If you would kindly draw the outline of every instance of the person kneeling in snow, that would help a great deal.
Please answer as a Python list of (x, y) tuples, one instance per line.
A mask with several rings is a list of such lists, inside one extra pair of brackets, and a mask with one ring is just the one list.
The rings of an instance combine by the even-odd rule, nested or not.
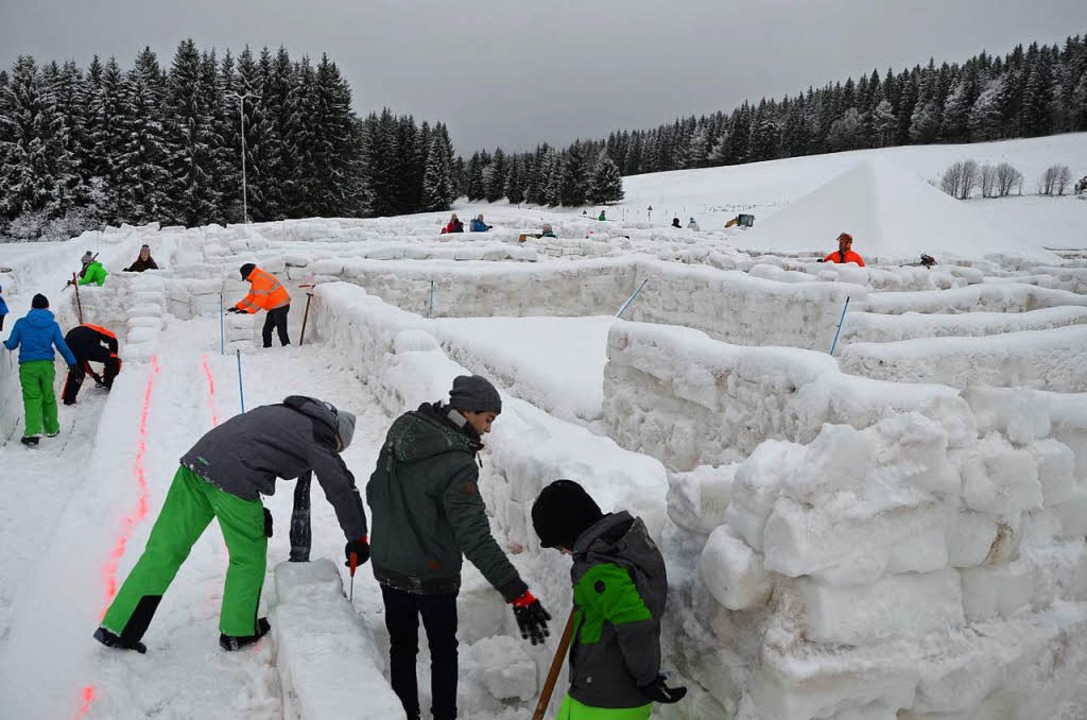
[[(62, 396), (64, 405), (73, 405), (87, 374), (95, 380), (97, 386), (110, 390), (114, 380), (121, 370), (121, 361), (118, 355), (119, 345), (116, 335), (107, 329), (102, 327), (85, 323), (70, 330), (65, 336), (65, 340), (78, 362), (68, 372)], [(101, 377), (91, 369), (90, 362), (99, 362), (104, 364), (104, 373)]]
[(339, 454), (351, 444), (356, 416), (325, 402), (305, 396), (288, 396), (281, 404), (262, 406), (236, 416), (205, 434), (183, 457), (145, 548), (93, 636), (108, 647), (147, 652), (141, 641), (164, 594), (190, 550), (214, 517), (218, 519), (229, 557), (219, 623), (221, 649), (234, 651), (258, 641), (270, 628), (268, 620), (256, 616), (265, 575), (267, 542), (272, 530), (271, 514), (261, 505), (260, 494), (273, 495), (276, 478), (295, 478), (314, 471), (333, 507), (346, 538), (345, 555), (365, 564), (369, 556), (366, 519), (354, 478)]
[(449, 404), (426, 403), (398, 418), (391, 426), (366, 489), (373, 521), (372, 570), (381, 587), (390, 642), (390, 682), (410, 720), (420, 719), (416, 671), (419, 615), (423, 621), (431, 652), (432, 712), (435, 720), (451, 720), (457, 717), (456, 699), (458, 676), (456, 599), (461, 583), (462, 552), (512, 607), (523, 638), (531, 638), (532, 644), (543, 643), (549, 617), (491, 535), (485, 506), (479, 490), (476, 455), (483, 447), (481, 439), (501, 411), (501, 396), (491, 383), (479, 376), (460, 376), (454, 379)]
[(642, 521), (625, 511), (606, 514), (576, 481), (559, 479), (543, 489), (531, 508), (533, 525), (543, 547), (555, 548), (573, 557), (572, 578), (575, 617), (574, 632), (569, 653), (570, 688), (561, 705), (556, 720), (644, 720), (650, 717), (653, 702), (676, 703), (686, 695), (686, 688), (666, 686), (667, 676), (660, 672), (660, 622), (666, 605), (667, 583), (665, 562)]

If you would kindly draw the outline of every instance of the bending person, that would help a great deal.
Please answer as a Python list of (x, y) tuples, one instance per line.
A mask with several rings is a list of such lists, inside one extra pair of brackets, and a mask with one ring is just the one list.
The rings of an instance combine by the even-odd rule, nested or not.
[[(122, 364), (118, 355), (119, 347), (118, 340), (115, 334), (106, 328), (86, 323), (70, 330), (65, 336), (65, 341), (76, 358), (76, 364), (69, 370), (62, 395), (64, 405), (74, 404), (85, 377), (89, 375), (94, 379), (97, 386), (110, 390), (115, 379), (121, 369)], [(91, 361), (104, 364), (103, 375), (98, 375), (91, 366)]]

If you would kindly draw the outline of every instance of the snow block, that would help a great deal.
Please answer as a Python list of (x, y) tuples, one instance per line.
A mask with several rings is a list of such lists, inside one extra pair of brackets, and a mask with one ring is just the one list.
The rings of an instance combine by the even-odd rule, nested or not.
[(284, 692), (297, 698), (297, 715), (311, 720), (333, 720), (406, 717), (400, 702), (383, 673), (384, 660), (363, 620), (344, 598), (342, 579), (335, 564), (325, 558), (310, 563), (281, 563), (274, 570), (276, 597), (271, 623), (276, 636), (277, 662), (284, 684)]
[(692, 532), (706, 535), (725, 522), (725, 513), (728, 508), (732, 486), (738, 465), (732, 464), (718, 467), (700, 466), (691, 472), (681, 473), (668, 472), (669, 488), (667, 498), (669, 518), (677, 525)]
[(1063, 537), (1070, 538), (1087, 536), (1087, 488), (1081, 485), (1075, 488), (1070, 498), (1058, 505), (1056, 509), (1061, 521), (1061, 529)]
[(523, 642), (507, 635), (500, 635), (479, 640), (471, 649), (472, 658), (478, 666), (474, 671), (481, 676), (483, 685), (492, 696), (500, 700), (516, 698), (525, 701), (531, 700), (538, 693), (537, 674), (537, 666), (525, 651)]
[(951, 567), (961, 568), (977, 566), (986, 560), (998, 536), (998, 524), (995, 518), (979, 513), (965, 511), (957, 514), (949, 526), (947, 534), (947, 546), (949, 563)]
[(805, 636), (816, 642), (853, 644), (864, 644), (889, 636), (916, 636), (935, 630), (963, 624), (963, 591), (958, 574), (954, 570), (946, 569), (924, 574), (911, 573), (886, 577), (873, 584), (852, 586), (828, 585), (804, 577), (797, 586), (805, 602), (808, 624)]
[(979, 442), (976, 452), (965, 457), (961, 471), (963, 480), (962, 490), (963, 500), (969, 508), (986, 513), (995, 514), (1040, 508), (1043, 502), (1042, 487), (1039, 481), (1038, 464), (1034, 455), (1027, 451), (1013, 448), (1007, 439), (992, 432)]
[(1059, 505), (1072, 497), (1076, 488), (1075, 469), (1075, 454), (1066, 444), (1050, 438), (1033, 443), (1027, 448), (1037, 464), (1039, 481), (1042, 489), (1043, 501), (1046, 506)]
[(1001, 565), (969, 568), (961, 569), (963, 606), (967, 618), (972, 621), (998, 616), (1004, 618), (1009, 618), (1030, 603), (1034, 585), (1034, 569), (1021, 559), (1013, 563)]
[(763, 566), (762, 559), (742, 540), (735, 536), (729, 526), (721, 526), (711, 533), (701, 554), (698, 566), (700, 576), (717, 601), (730, 610), (744, 610), (756, 608), (766, 603), (772, 587), (770, 579)]
[(766, 569), (792, 577), (817, 574), (827, 582), (857, 584), (875, 581), (880, 575), (913, 572), (925, 573), (948, 566), (947, 532), (954, 516), (948, 507), (930, 504), (918, 507), (895, 508), (870, 517), (855, 518), (841, 512), (828, 512), (827, 508), (803, 504), (789, 498), (779, 498), (766, 523), (763, 539)]

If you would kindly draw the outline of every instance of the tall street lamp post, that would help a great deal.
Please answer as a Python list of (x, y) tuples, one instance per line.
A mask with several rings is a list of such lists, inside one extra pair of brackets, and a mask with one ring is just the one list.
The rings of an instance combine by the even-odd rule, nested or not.
[(260, 100), (262, 96), (247, 91), (243, 94), (233, 91), (227, 94), (238, 99), (241, 142), (242, 181), (243, 197), (243, 216), (245, 224), (249, 224), (249, 219), (247, 207), (247, 188), (246, 165), (246, 146), (245, 131), (244, 100), (247, 98), (252, 98)]

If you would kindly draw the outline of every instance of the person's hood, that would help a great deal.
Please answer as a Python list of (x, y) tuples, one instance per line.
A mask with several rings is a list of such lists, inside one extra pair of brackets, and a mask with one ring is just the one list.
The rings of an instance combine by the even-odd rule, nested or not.
[(26, 316), (27, 323), (36, 328), (44, 328), (48, 327), (55, 322), (55, 316), (53, 312), (46, 308), (36, 308), (30, 310)]
[(293, 395), (285, 398), (282, 404), (305, 415), (314, 420), (315, 438), (320, 442), (335, 450), (338, 444), (338, 434), (339, 430), (337, 420), (325, 403), (312, 397)]
[(650, 565), (655, 562), (656, 547), (649, 535), (643, 521), (630, 515), (628, 511), (620, 511), (606, 515), (586, 530), (579, 536), (572, 549), (575, 559), (590, 559), (595, 562), (606, 561), (615, 558), (626, 558), (626, 562)]
[[(435, 403), (421, 405), (418, 410), (401, 416), (390, 429), (388, 440), (392, 454), (400, 462), (411, 463), (452, 452), (463, 452), (473, 455), (483, 447), (471, 427), (456, 410), (448, 406)], [(458, 427), (460, 419), (465, 424)]]

